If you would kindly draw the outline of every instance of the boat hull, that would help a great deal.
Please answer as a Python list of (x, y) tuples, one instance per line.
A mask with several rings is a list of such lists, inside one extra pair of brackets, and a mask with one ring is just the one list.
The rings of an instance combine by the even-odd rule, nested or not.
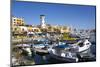
[(64, 62), (73, 63), (77, 62), (78, 58), (69, 58), (56, 55), (52, 53), (50, 53), (50, 57), (59, 61)]

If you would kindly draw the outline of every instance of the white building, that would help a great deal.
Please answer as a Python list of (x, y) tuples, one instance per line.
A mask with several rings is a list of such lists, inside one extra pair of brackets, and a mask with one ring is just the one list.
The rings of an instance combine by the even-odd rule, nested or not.
[(40, 15), (40, 16), (41, 28), (46, 28), (45, 17), (45, 15)]

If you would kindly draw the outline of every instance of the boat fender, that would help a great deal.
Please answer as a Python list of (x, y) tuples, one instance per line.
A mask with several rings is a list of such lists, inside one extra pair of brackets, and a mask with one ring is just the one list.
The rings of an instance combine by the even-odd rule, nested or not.
[(76, 58), (76, 62), (80, 61), (78, 60), (80, 59)]
[(61, 53), (61, 56), (64, 57), (66, 56), (65, 53)]
[(53, 48), (52, 50), (53, 54), (55, 54), (55, 50)]

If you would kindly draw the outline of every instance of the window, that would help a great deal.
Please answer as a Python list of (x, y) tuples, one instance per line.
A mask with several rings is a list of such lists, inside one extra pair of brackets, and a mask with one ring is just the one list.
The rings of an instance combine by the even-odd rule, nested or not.
[(18, 28), (15, 28), (15, 32), (17, 29)]
[(16, 21), (16, 19), (13, 20)]
[(89, 43), (86, 43), (86, 45), (89, 45)]
[(24, 31), (24, 28), (21, 30)]
[(34, 29), (35, 32), (38, 32), (38, 29)]
[(78, 44), (81, 48), (82, 47), (84, 46), (83, 42), (82, 42)]

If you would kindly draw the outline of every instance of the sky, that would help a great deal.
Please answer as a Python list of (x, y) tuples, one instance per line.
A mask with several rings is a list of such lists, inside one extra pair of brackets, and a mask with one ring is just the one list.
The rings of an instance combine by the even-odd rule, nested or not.
[(39, 25), (40, 23), (40, 15), (42, 14), (46, 16), (46, 18), (45, 19), (47, 24), (56, 25), (70, 26), (74, 28), (83, 29), (94, 29), (95, 27), (95, 22), (96, 24), (95, 20), (96, 8), (95, 6), (86, 6), (86, 5), (84, 6), (80, 5), (64, 4), (47, 3), (33, 2), (16, 1), (15, 1), (14, 0), (11, 6), (11, 12), (12, 16), (15, 16), (21, 18), (19, 17), (23, 17), (26, 24)]

